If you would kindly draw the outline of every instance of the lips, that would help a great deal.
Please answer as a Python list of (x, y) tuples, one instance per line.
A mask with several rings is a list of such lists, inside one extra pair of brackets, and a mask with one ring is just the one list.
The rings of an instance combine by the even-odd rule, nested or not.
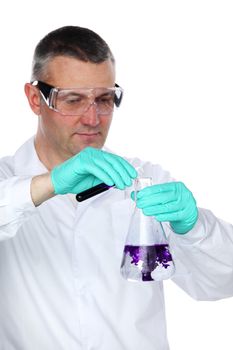
[(83, 136), (81, 135), (86, 136), (95, 136), (99, 134), (99, 132), (95, 133), (78, 133), (76, 134)]
[(99, 132), (77, 132), (73, 135), (75, 136), (79, 138), (79, 139), (85, 141), (83, 142), (87, 142), (91, 141), (91, 142), (95, 141), (100, 137), (101, 133)]

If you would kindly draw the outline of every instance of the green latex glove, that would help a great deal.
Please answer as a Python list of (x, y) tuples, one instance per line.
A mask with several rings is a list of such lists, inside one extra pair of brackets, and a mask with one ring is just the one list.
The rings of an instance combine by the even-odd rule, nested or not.
[[(137, 207), (142, 209), (144, 215), (153, 216), (159, 221), (169, 221), (174, 232), (181, 234), (186, 233), (194, 227), (198, 217), (198, 211), (195, 200), (192, 194), (185, 186), (182, 182), (172, 182), (150, 186), (143, 189), (137, 193)], [(131, 198), (134, 199), (134, 192), (131, 193)]]
[(91, 147), (87, 147), (78, 154), (69, 159), (63, 163), (55, 167), (51, 172), (51, 179), (54, 189), (55, 194), (79, 193), (103, 182), (110, 186), (114, 185), (119, 189), (123, 190), (126, 186), (130, 186), (132, 182), (132, 178), (136, 178), (137, 174), (136, 170), (125, 160), (119, 156)]

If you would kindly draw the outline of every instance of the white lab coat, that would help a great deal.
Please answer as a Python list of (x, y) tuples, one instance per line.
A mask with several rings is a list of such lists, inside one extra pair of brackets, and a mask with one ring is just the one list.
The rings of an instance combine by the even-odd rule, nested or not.
[[(58, 195), (35, 208), (30, 197), (30, 184), (32, 176), (46, 172), (35, 151), (32, 138), (23, 145), (13, 157), (5, 157), (0, 162), (0, 332), (0, 350), (135, 350), (139, 349), (152, 350), (168, 350), (164, 302), (163, 284), (156, 282), (132, 283), (123, 279), (120, 274), (120, 265), (126, 236), (134, 206), (133, 201), (128, 197), (129, 192), (112, 189), (81, 203), (76, 202), (74, 195)], [(212, 300), (233, 296), (233, 229), (231, 225), (215, 218), (210, 211), (200, 209), (198, 221), (194, 229), (185, 235), (178, 235), (170, 231), (169, 224), (165, 225), (176, 266), (176, 273), (173, 280), (195, 299)], [(141, 162), (137, 159), (130, 159), (131, 164), (144, 167), (144, 174), (152, 176), (154, 184), (171, 181), (170, 175), (159, 166)]]

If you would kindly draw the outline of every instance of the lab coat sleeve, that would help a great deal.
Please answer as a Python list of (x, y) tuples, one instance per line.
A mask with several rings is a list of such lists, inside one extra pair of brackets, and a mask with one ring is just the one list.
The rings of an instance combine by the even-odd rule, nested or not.
[(169, 237), (170, 248), (176, 265), (176, 272), (172, 280), (192, 297), (197, 300), (216, 300), (233, 296), (233, 226), (216, 217), (212, 212), (206, 209), (199, 208), (199, 217), (197, 222), (193, 229), (186, 234), (182, 235), (170, 232)]
[(31, 177), (22, 177), (12, 176), (12, 177), (5, 179), (0, 180), (0, 241), (13, 237), (17, 232), (19, 228), (23, 223), (26, 220), (36, 211), (35, 207), (32, 201), (30, 191)]

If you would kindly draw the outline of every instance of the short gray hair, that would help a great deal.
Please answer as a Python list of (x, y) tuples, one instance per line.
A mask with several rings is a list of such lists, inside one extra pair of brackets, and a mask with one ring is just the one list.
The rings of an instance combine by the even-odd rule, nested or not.
[(32, 72), (31, 81), (42, 79), (48, 64), (52, 59), (58, 56), (66, 56), (75, 58), (85, 62), (100, 63), (110, 59), (114, 64), (115, 60), (114, 57), (107, 43), (96, 33), (89, 29), (76, 26), (66, 26), (57, 29), (47, 34), (37, 45), (34, 52), (32, 67)]

